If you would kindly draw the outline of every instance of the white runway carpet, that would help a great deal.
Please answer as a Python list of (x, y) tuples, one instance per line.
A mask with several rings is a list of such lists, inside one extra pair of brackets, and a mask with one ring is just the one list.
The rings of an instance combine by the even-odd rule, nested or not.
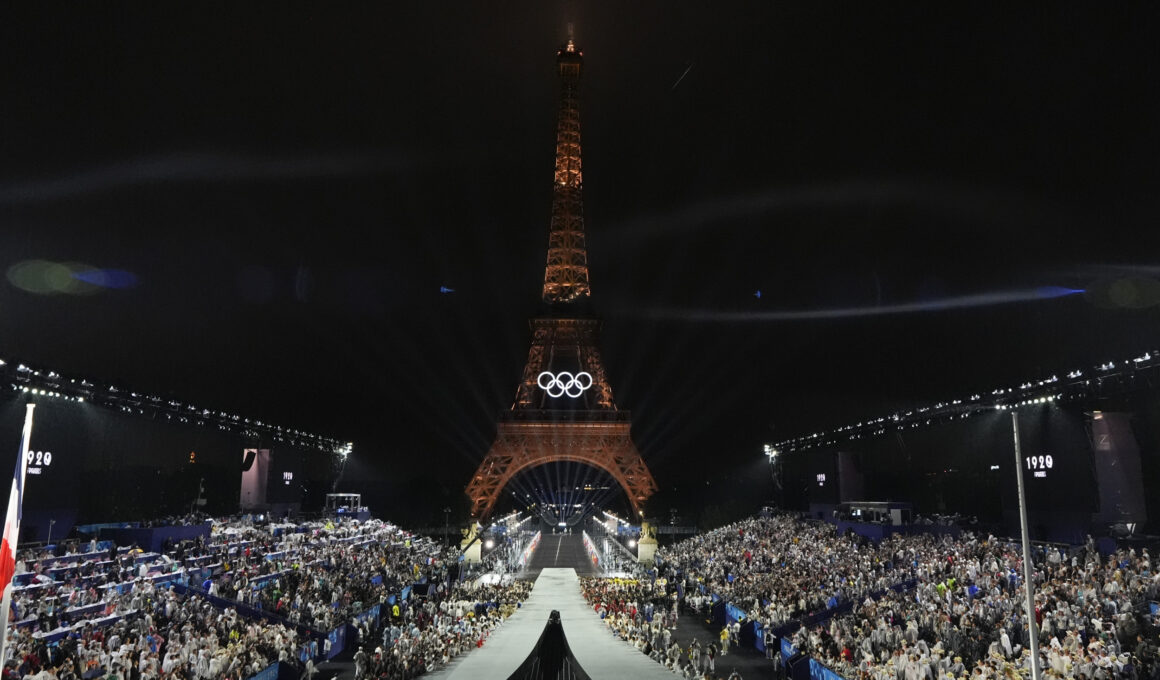
[(552, 610), (559, 610), (564, 632), (575, 658), (593, 680), (610, 680), (624, 678), (635, 680), (672, 680), (677, 677), (627, 643), (614, 636), (583, 598), (575, 570), (570, 568), (544, 568), (528, 599), (485, 643), (483, 647), (472, 651), (438, 672), (424, 676), (438, 680), (504, 680), (517, 669), (531, 651), (543, 631)]

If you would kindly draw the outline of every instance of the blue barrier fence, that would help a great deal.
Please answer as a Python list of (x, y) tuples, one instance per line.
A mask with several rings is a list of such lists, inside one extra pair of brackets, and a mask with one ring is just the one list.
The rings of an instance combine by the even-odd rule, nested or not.
[(810, 680), (810, 657), (803, 654), (798, 654), (788, 660), (786, 665), (787, 677), (793, 680)]
[(347, 633), (347, 624), (344, 623), (328, 633), (327, 638), (330, 644), (329, 650), (326, 655), (326, 659), (330, 660), (334, 658), (344, 651), (346, 643)]
[(763, 640), (760, 647), (758, 647), (757, 628), (756, 622), (748, 621), (740, 625), (738, 633), (738, 644), (742, 647), (755, 647), (760, 651), (764, 651), (764, 647)]
[(724, 625), (726, 622), (726, 612), (727, 606), (725, 602), (714, 595), (715, 600), (710, 609), (710, 619), (713, 624), (718, 625)]
[(320, 651), (319, 643), (317, 639), (312, 639), (300, 648), (298, 656), (299, 660), (303, 663), (310, 659), (318, 659)]
[(289, 574), (294, 570), (290, 569), (286, 569), (281, 571), (261, 576), (254, 579), (250, 582), (252, 590), (259, 590), (263, 589), (281, 577)]
[(112, 523), (103, 523), (78, 525), (74, 528), (80, 533), (88, 535), (97, 533), (102, 529), (136, 528), (140, 526), (140, 522), (116, 522)]
[(725, 606), (725, 618), (727, 624), (731, 624), (737, 621), (741, 621), (745, 619), (746, 615), (745, 611), (733, 604), (727, 603)]
[(159, 552), (166, 541), (175, 542), (203, 537), (208, 540), (210, 536), (211, 525), (207, 523), (199, 525), (154, 527), (144, 528), (139, 527), (121, 528), (104, 527), (100, 529), (100, 538), (114, 541), (119, 545), (137, 545), (152, 552)]
[(276, 661), (275, 663), (267, 667), (261, 671), (251, 676), (249, 680), (277, 680), (280, 663)]
[[(32, 634), (33, 638), (46, 644), (56, 642), (63, 639), (72, 632), (71, 628), (59, 628), (48, 633), (36, 632)], [(131, 612), (123, 615), (115, 614), (100, 618), (88, 619), (84, 622), (99, 628), (107, 627), (123, 619), (128, 619), (137, 616), (138, 612)], [(81, 624), (75, 622), (72, 626), (79, 627)]]
[(300, 675), (294, 667), (288, 664), (279, 662), (275, 662), (255, 675), (251, 676), (248, 680), (299, 680)]
[(810, 680), (845, 680), (844, 678), (819, 662), (815, 659), (809, 658), (809, 676)]
[(377, 626), (381, 616), (381, 605), (376, 605), (352, 618), (359, 623), (369, 622), (372, 628), (378, 627)]
[(787, 661), (798, 653), (798, 651), (787, 638), (781, 638), (781, 654), (783, 662)]

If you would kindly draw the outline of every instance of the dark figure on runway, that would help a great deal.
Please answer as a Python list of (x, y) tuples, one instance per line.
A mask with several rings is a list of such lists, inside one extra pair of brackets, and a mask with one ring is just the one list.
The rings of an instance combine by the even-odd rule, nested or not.
[(549, 620), (535, 647), (521, 666), (510, 676), (507, 680), (592, 680), (579, 665), (571, 651), (565, 636), (558, 611), (552, 610)]

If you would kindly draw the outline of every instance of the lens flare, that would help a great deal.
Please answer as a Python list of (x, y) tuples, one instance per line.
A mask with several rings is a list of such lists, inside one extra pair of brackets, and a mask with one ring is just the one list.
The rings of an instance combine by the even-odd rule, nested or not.
[(107, 289), (124, 289), (134, 287), (137, 282), (136, 276), (127, 271), (115, 269), (102, 269), (79, 263), (62, 263), (45, 260), (27, 260), (11, 266), (7, 271), (7, 277), (10, 283), (17, 288), (26, 292), (39, 295), (92, 295)]
[(806, 310), (738, 311), (668, 308), (653, 310), (647, 314), (653, 319), (674, 319), (692, 321), (740, 322), (749, 321), (798, 321), (844, 319), (983, 307), (1058, 298), (1084, 293), (1084, 290), (1053, 286), (1045, 286), (1031, 289), (993, 292), (953, 297), (934, 300), (867, 307), (852, 307)]
[(1160, 280), (1147, 276), (1128, 276), (1107, 280), (1100, 280), (1088, 286), (1086, 298), (1095, 306), (1105, 309), (1117, 309), (1140, 310), (1160, 305)]
[(130, 272), (118, 269), (86, 269), (72, 272), (73, 278), (95, 286), (110, 289), (128, 289), (136, 286), (138, 277)]

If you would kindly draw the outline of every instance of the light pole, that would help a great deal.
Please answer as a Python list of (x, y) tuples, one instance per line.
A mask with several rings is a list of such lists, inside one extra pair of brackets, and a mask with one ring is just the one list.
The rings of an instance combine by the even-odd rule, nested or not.
[(1028, 625), (1033, 680), (1040, 680), (1038, 642), (1038, 634), (1035, 617), (1033, 589), (1033, 569), (1030, 546), (1025, 489), (1022, 469), (1023, 465), (1019, 433), (1018, 410), (1012, 410), (1012, 420), (1019, 509), (1020, 514), (1023, 561), (1023, 573), (1025, 589), (1025, 606)]
[(444, 534), (445, 540), (445, 547), (449, 547), (449, 515), (451, 511), (450, 507), (445, 507), (443, 511), (445, 515), (445, 530)]

